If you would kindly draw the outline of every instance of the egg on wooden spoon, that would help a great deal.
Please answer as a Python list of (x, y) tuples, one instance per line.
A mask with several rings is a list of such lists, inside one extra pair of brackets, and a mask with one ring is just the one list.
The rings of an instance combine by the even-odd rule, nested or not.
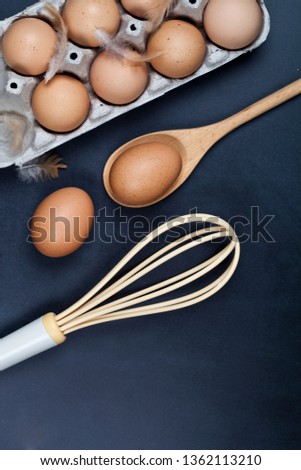
[(154, 141), (152, 142), (140, 143), (129, 148), (118, 158), (112, 163), (107, 181), (105, 181), (105, 187), (110, 187), (111, 197), (116, 201), (129, 207), (141, 207), (151, 204), (165, 193), (178, 177), (182, 168), (182, 158), (178, 149), (166, 142), (160, 141)]

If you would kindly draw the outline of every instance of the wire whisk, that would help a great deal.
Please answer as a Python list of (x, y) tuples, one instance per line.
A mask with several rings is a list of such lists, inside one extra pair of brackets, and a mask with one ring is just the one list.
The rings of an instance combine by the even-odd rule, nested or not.
[[(238, 239), (233, 229), (226, 221), (214, 216), (206, 214), (189, 214), (166, 222), (150, 233), (141, 241), (91, 290), (73, 305), (57, 315), (50, 313), (24, 327), (1, 340), (1, 370), (63, 342), (69, 334), (77, 330), (101, 323), (140, 316), (166, 312), (191, 306), (210, 297), (220, 290), (231, 278), (238, 264), (240, 253), (240, 247)], [(165, 263), (195, 247), (210, 242), (219, 241), (227, 241), (217, 253), (193, 267), (162, 281), (119, 298), (115, 298), (121, 291), (157, 268), (162, 267)], [(119, 278), (118, 274), (139, 252), (165, 232), (188, 223), (202, 223), (202, 227), (177, 238), (144, 260)], [(225, 270), (206, 286), (191, 293), (165, 300), (149, 303), (153, 300), (180, 289), (210, 273), (228, 258), (230, 259)]]

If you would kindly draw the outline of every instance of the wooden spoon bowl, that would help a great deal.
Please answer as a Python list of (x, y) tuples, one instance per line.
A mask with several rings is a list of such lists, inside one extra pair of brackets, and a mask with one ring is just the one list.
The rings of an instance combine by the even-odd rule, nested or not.
[[(228, 118), (214, 124), (197, 128), (155, 132), (138, 137), (130, 141), (119, 148), (110, 156), (105, 166), (103, 176), (105, 189), (111, 198), (118, 203), (127, 207), (145, 207), (156, 203), (167, 197), (185, 182), (200, 161), (211, 147), (223, 137), (238, 127), (291, 99), (301, 93), (301, 78), (285, 87)], [(120, 156), (127, 150), (139, 144), (153, 143), (158, 142), (174, 147), (178, 151), (181, 156), (182, 162), (182, 168), (180, 173), (176, 180), (172, 181), (167, 190), (157, 198), (146, 204), (128, 204), (116, 194), (112, 188), (110, 181), (110, 174), (113, 165)]]

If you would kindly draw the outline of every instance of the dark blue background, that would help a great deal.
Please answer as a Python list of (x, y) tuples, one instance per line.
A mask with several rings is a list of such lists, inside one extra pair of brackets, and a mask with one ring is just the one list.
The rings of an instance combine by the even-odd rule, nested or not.
[[(231, 134), (212, 149), (187, 182), (172, 196), (153, 207), (137, 211), (122, 209), (123, 216), (144, 215), (150, 220), (159, 215), (173, 216), (186, 213), (192, 208), (228, 219), (239, 215), (250, 218), (251, 206), (259, 206), (261, 216), (272, 213), (275, 217), (268, 227), (276, 243), (243, 243), (239, 267), (232, 281), (214, 297), (185, 311), (107, 324), (73, 334), (64, 345), (3, 372), (0, 378), (0, 448), (5, 449), (224, 449), (289, 449), (300, 448), (300, 187), (300, 98), (296, 98)], [(135, 136), (160, 129), (200, 126), (222, 119), (300, 77), (301, 10), (298, 0), (266, 0), (272, 21), (272, 30), (267, 42), (255, 52), (188, 84), (61, 147), (60, 152), (70, 166), (56, 181), (33, 185), (22, 184), (17, 178), (14, 167), (0, 171), (1, 243), (1, 307), (0, 311), (1, 333), (6, 334), (48, 311), (60, 312), (96, 283), (132, 245), (95, 243), (86, 245), (72, 256), (57, 260), (44, 258), (30, 245), (26, 243), (27, 221), (38, 203), (52, 191), (67, 186), (77, 186), (89, 191), (97, 210), (106, 207), (110, 215), (117, 206), (105, 194), (102, 182), (102, 170), (107, 158), (115, 148)], [(1, 1), (0, 16), (4, 18), (18, 12), (31, 3), (27, 0)]]

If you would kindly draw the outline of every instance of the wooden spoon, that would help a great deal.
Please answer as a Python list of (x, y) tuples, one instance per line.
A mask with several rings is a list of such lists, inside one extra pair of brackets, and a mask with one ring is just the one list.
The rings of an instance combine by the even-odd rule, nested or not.
[[(300, 94), (301, 92), (301, 78), (285, 87), (250, 106), (230, 117), (214, 124), (198, 128), (177, 130), (162, 131), (144, 135), (134, 139), (117, 149), (109, 158), (104, 169), (104, 183), (106, 190), (112, 199), (118, 203), (128, 207), (144, 207), (156, 203), (165, 198), (177, 189), (190, 175), (199, 162), (213, 145), (226, 135), (240, 126), (274, 108)], [(156, 199), (146, 204), (140, 205), (127, 204), (123, 201), (119, 201), (117, 196), (112, 189), (110, 183), (110, 171), (115, 161), (128, 149), (139, 144), (147, 143), (158, 142), (167, 144), (177, 149), (181, 156), (182, 160), (182, 168), (178, 177), (173, 181), (168, 189)]]

